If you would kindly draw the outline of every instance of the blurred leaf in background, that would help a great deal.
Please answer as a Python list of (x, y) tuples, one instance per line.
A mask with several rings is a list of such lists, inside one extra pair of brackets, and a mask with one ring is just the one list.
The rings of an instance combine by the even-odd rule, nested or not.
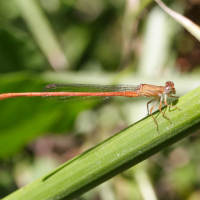
[[(0, 93), (17, 92), (40, 92), (45, 85), (52, 83), (75, 83), (122, 84), (137, 85), (143, 83), (161, 85), (170, 80), (174, 82), (179, 97), (200, 85), (200, 42), (184, 29), (155, 3), (149, 0), (142, 1), (136, 0), (98, 0), (94, 1), (84, 0), (0, 0)], [(82, 102), (64, 103), (53, 101), (48, 101), (41, 97), (29, 98), (22, 97), (0, 101), (0, 178), (1, 198), (53, 169), (60, 164), (100, 142), (140, 119), (146, 116), (146, 103), (148, 99), (124, 99), (119, 97), (109, 101), (101, 102)], [(145, 191), (150, 191), (151, 199), (182, 199), (195, 200), (200, 198), (199, 183), (199, 131), (190, 137), (154, 156), (150, 159), (114, 178), (82, 196), (81, 199), (107, 199), (107, 195), (112, 199), (150, 199), (145, 196)], [(165, 1), (167, 6), (196, 23), (200, 26), (200, 2), (191, 0), (185, 1)]]

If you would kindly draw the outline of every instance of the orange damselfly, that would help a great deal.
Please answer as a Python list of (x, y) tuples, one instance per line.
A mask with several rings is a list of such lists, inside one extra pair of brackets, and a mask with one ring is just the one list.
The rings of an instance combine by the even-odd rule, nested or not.
[[(123, 85), (107, 85), (85, 84), (52, 84), (45, 86), (42, 92), (15, 93), (8, 93), (0, 94), (0, 100), (9, 98), (20, 97), (31, 97), (40, 96), (47, 97), (51, 99), (54, 99), (66, 101), (82, 100), (99, 99), (107, 99), (113, 96), (136, 97), (155, 97), (147, 103), (147, 110), (148, 114), (150, 113), (153, 119), (156, 124), (158, 131), (158, 125), (152, 113), (152, 112), (158, 101), (159, 103), (159, 109), (162, 114), (171, 122), (171, 121), (161, 109), (162, 103), (163, 103), (167, 106), (173, 107), (179, 109), (178, 107), (171, 105), (167, 104), (167, 97), (180, 98), (176, 96), (172, 96), (172, 94), (176, 94), (176, 91), (174, 87), (174, 82), (169, 81), (165, 83), (165, 86), (158, 86), (146, 84), (141, 84), (137, 86)], [(155, 102), (149, 110), (149, 103), (153, 102), (154, 100)]]

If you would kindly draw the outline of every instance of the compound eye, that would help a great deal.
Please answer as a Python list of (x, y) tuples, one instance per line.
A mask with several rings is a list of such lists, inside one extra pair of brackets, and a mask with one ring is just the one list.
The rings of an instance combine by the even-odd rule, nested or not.
[(170, 87), (166, 87), (165, 90), (166, 93), (171, 93), (172, 92), (172, 88)]

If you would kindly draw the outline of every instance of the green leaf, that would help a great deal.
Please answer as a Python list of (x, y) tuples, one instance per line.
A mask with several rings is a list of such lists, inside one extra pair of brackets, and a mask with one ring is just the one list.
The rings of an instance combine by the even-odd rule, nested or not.
[(66, 163), (45, 176), (22, 188), (3, 199), (5, 200), (16, 199), (36, 200), (47, 199), (73, 199), (77, 197), (114, 176), (135, 165), (172, 144), (178, 141), (200, 128), (200, 87), (177, 100), (172, 103), (179, 107), (180, 111), (176, 109), (163, 108), (163, 110), (171, 120), (173, 124), (172, 124), (157, 111), (154, 115), (156, 117), (159, 127), (159, 132), (157, 132), (155, 124), (151, 116), (145, 118), (120, 132), (98, 145), (90, 149)]

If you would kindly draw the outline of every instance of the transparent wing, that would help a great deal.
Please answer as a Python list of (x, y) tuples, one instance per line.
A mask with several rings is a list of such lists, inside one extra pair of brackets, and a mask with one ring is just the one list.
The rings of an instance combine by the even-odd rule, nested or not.
[[(48, 85), (43, 88), (43, 92), (72, 92), (70, 93), (85, 92), (96, 93), (111, 92), (130, 91), (135, 91), (138, 87), (139, 86), (123, 85), (106, 85), (88, 84), (52, 84)], [(108, 99), (111, 97), (109, 96), (72, 96), (68, 95), (70, 96), (46, 96), (43, 98), (54, 99), (60, 101), (70, 101), (81, 100), (85, 101), (86, 100), (103, 100)]]

